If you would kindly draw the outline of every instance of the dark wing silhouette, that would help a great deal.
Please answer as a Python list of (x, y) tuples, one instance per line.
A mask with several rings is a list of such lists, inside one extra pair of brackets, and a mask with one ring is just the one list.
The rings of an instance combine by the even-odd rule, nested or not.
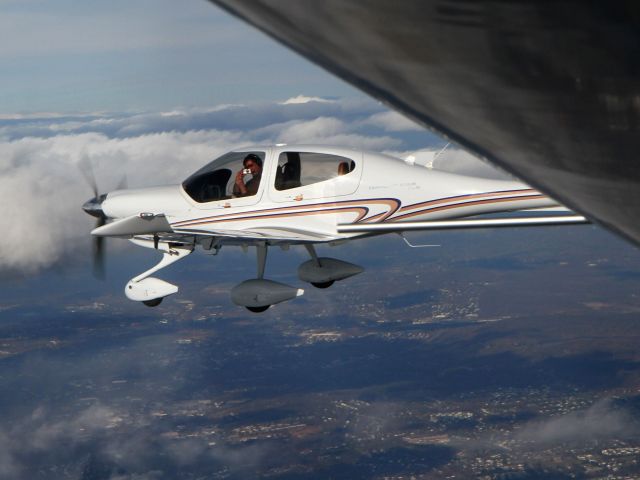
[(431, 0), (212, 0), (306, 57), (405, 114), (506, 169), (562, 203), (636, 242), (640, 242), (640, 87), (640, 4), (632, 0), (607, 2), (518, 0), (511, 1)]

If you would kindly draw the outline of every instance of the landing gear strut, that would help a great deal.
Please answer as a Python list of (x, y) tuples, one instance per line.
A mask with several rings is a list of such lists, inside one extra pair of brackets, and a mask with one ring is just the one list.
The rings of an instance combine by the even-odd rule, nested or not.
[[(268, 245), (264, 242), (257, 245), (257, 277), (260, 281), (264, 279), (264, 275), (268, 250)], [(272, 306), (269, 304), (262, 306), (245, 306), (250, 311), (256, 313), (260, 313), (265, 311)]]
[[(313, 245), (311, 244), (305, 244), (306, 249), (312, 258), (312, 262), (314, 263), (316, 268), (322, 268), (322, 264), (319, 258)], [(320, 289), (324, 289), (328, 288), (334, 284), (335, 280), (328, 280), (326, 281), (315, 281), (308, 282), (315, 287)]]

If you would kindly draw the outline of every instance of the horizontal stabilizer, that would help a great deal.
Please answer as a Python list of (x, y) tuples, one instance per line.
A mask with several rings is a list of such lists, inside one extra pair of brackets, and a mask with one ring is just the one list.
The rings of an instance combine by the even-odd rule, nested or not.
[(437, 230), (483, 228), (516, 227), (565, 225), (587, 224), (591, 222), (583, 216), (575, 215), (562, 215), (560, 216), (505, 218), (475, 219), (466, 219), (439, 221), (407, 222), (392, 222), (373, 224), (343, 224), (337, 226), (338, 233), (383, 233), (425, 230)]
[(164, 215), (141, 214), (121, 219), (94, 229), (91, 234), (96, 236), (117, 237), (121, 236), (126, 237), (137, 235), (145, 235), (159, 233), (169, 233), (173, 231)]

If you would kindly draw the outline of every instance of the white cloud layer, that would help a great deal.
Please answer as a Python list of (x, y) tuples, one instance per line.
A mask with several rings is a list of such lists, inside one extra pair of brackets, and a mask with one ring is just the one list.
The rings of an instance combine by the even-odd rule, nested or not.
[(81, 211), (81, 205), (92, 196), (91, 188), (87, 185), (80, 172), (79, 163), (88, 161), (93, 164), (101, 192), (113, 189), (125, 175), (130, 186), (175, 183), (216, 155), (238, 143), (241, 137), (236, 133), (209, 131), (211, 132), (162, 133), (122, 139), (111, 139), (96, 133), (39, 138), (28, 137), (23, 139), (0, 143), (0, 202), (6, 209), (0, 220), (0, 227), (3, 232), (3, 241), (0, 245), (0, 268), (30, 272), (53, 265), (67, 253), (89, 243), (89, 232), (94, 221)]
[(462, 175), (493, 179), (513, 180), (514, 177), (494, 166), (462, 149), (448, 147), (446, 150), (431, 149), (423, 150), (407, 153), (408, 152), (396, 153), (395, 155), (417, 165), (420, 165), (437, 170), (445, 171)]
[(297, 95), (299, 96), (289, 98), (281, 104), (285, 105), (294, 104), (301, 104), (305, 103), (314, 102), (330, 103), (336, 100), (325, 99), (318, 97), (311, 97), (303, 95)]
[(366, 120), (367, 124), (379, 127), (390, 132), (405, 131), (419, 131), (423, 130), (423, 127), (397, 112), (393, 111), (389, 111), (387, 112), (381, 112), (373, 115)]

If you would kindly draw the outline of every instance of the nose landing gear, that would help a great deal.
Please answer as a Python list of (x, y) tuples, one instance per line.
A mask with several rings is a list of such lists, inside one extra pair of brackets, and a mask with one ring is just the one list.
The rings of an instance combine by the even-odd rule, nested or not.
[(149, 276), (162, 268), (164, 268), (192, 253), (193, 249), (192, 245), (175, 244), (161, 243), (137, 239), (132, 241), (137, 244), (149, 248), (156, 248), (162, 251), (163, 255), (160, 261), (155, 266), (132, 279), (128, 282), (125, 288), (125, 295), (131, 300), (138, 301), (149, 307), (154, 307), (159, 305), (166, 296), (177, 293), (179, 287), (160, 279)]

